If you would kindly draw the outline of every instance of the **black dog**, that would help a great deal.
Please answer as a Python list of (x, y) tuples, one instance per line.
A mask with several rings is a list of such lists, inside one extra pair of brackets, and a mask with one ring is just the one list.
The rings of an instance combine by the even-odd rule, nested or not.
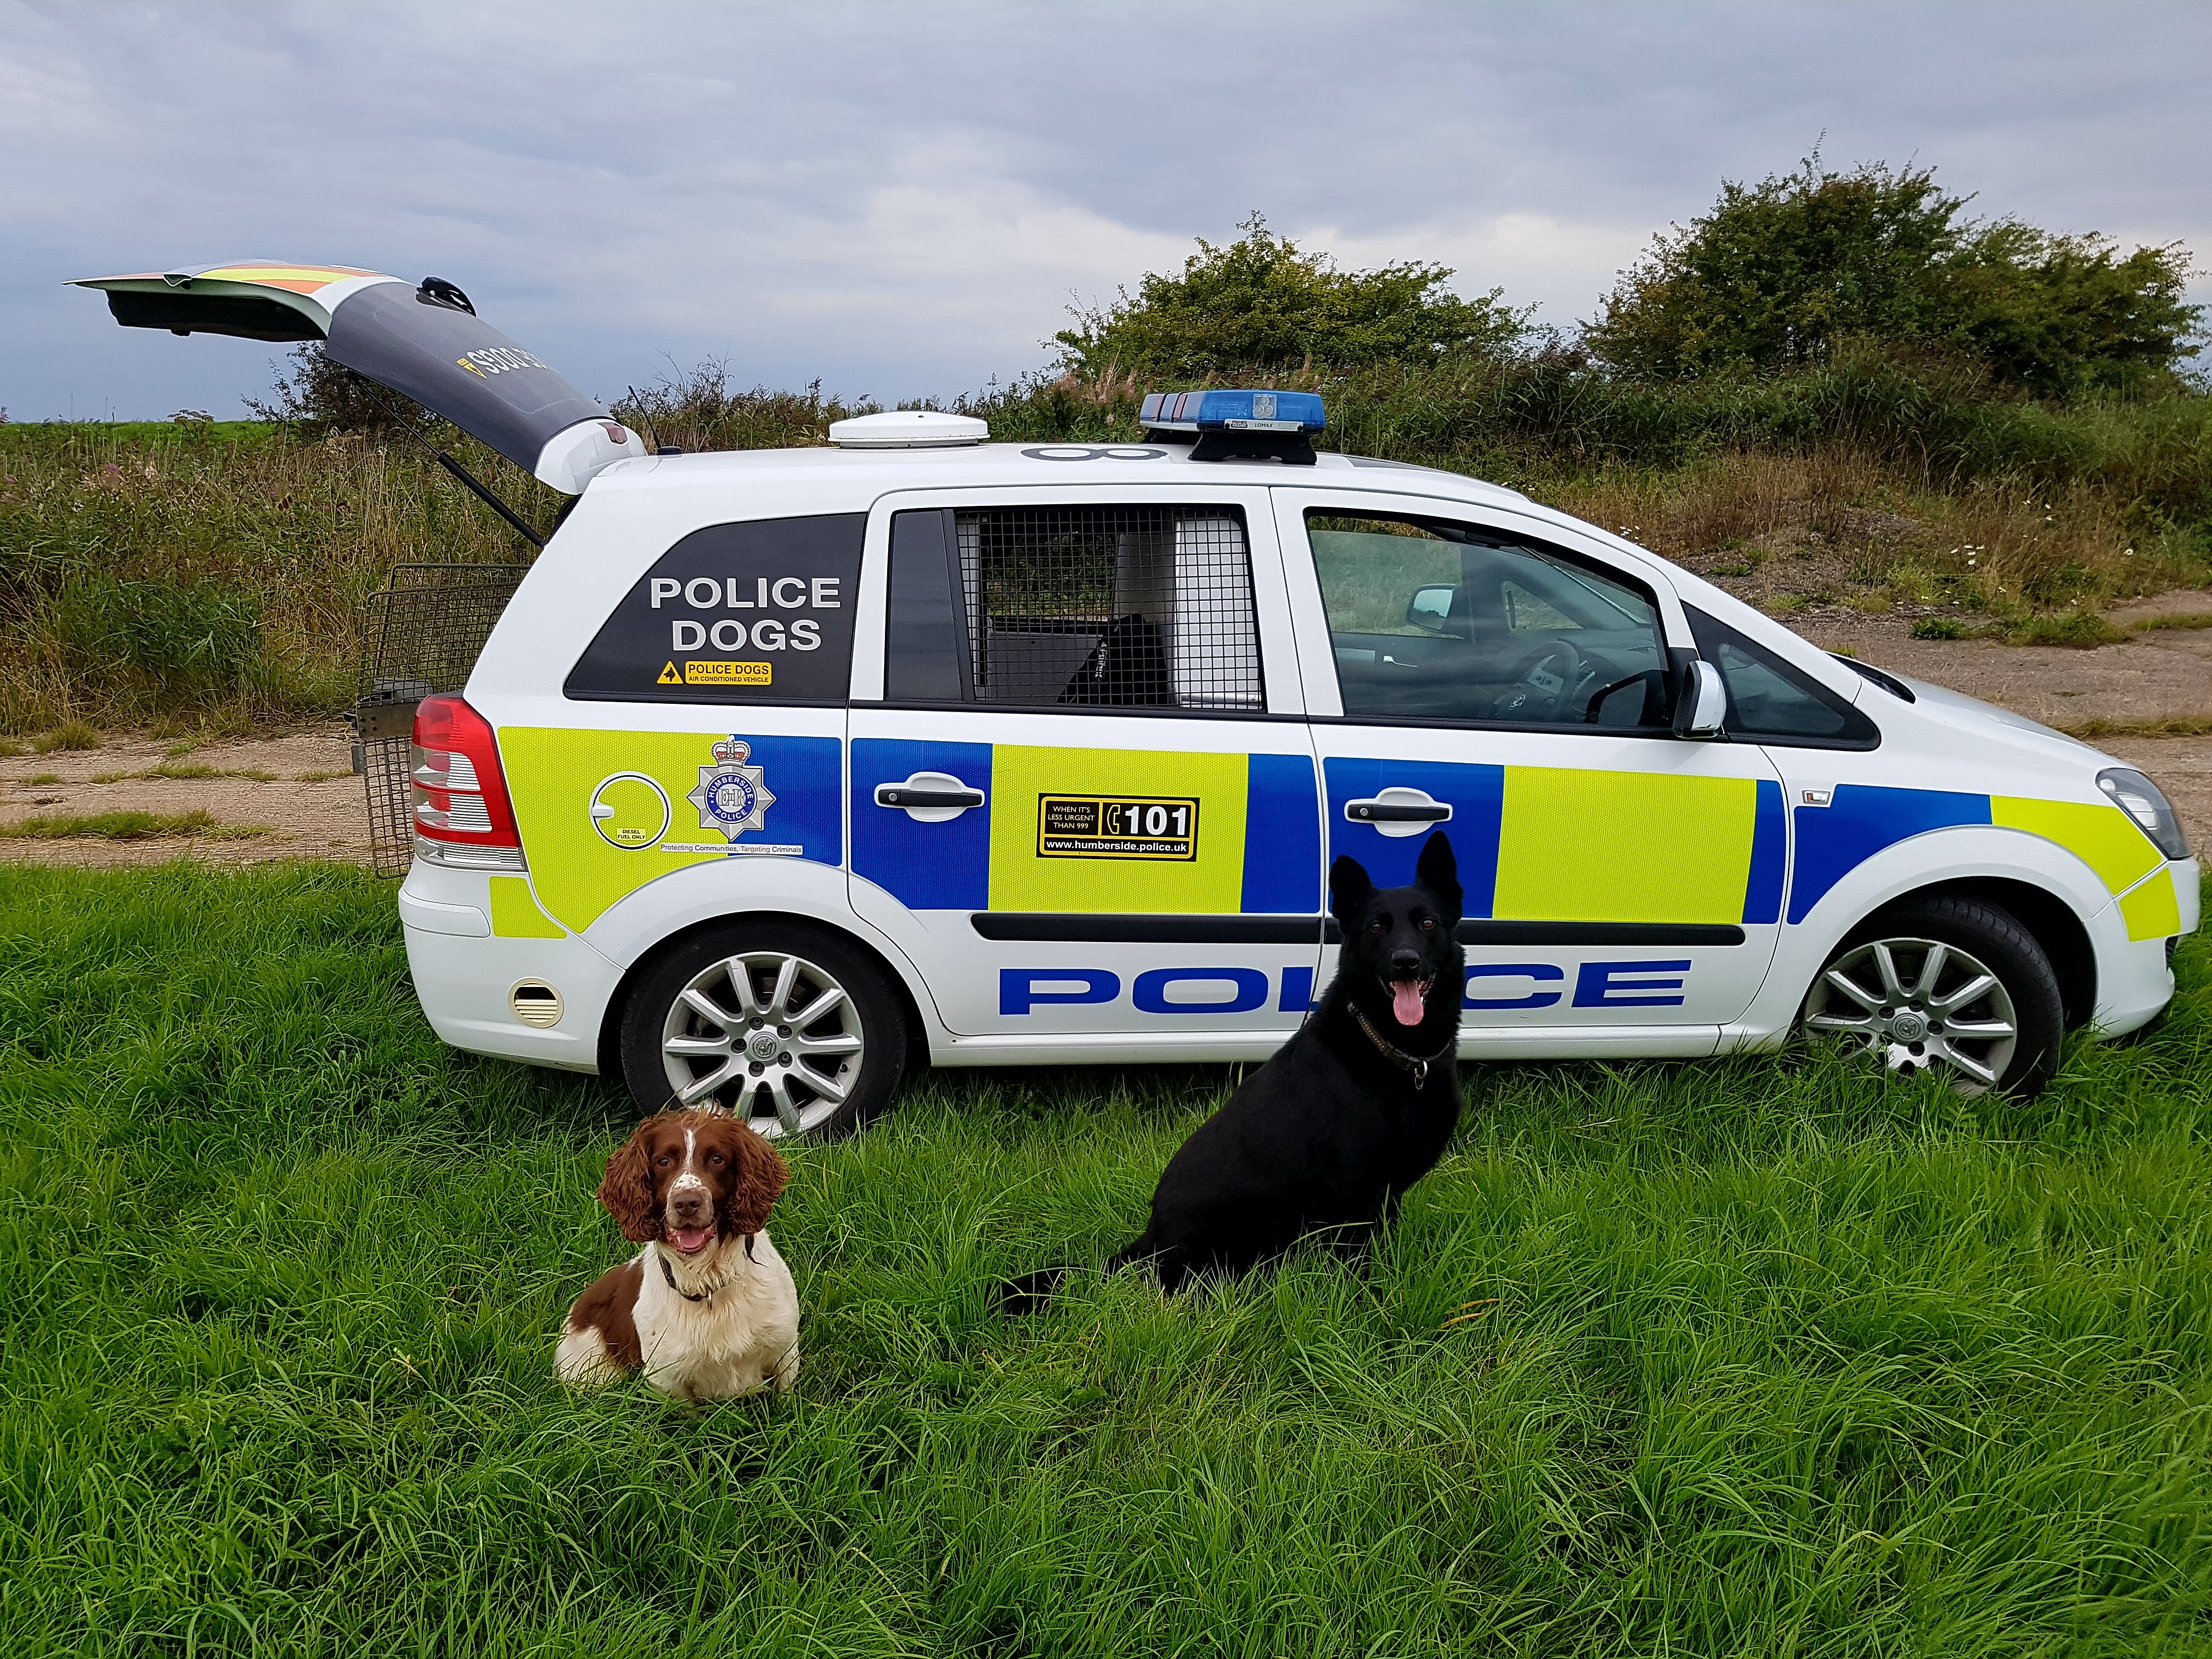
[[(1423, 847), (1413, 885), (1379, 890), (1356, 860), (1340, 856), (1330, 871), (1331, 909), (1344, 933), (1337, 976), (1301, 1030), (1188, 1139), (1162, 1174), (1152, 1201), (1150, 1225), (1110, 1263), (1148, 1262), (1170, 1292), (1196, 1273), (1239, 1273), (1285, 1252), (1302, 1236), (1327, 1232), (1341, 1246), (1363, 1242), (1378, 1221), (1395, 1218), (1401, 1195), (1437, 1163), (1449, 1141), (1460, 1111), (1455, 1058), (1465, 957), (1455, 936), (1463, 900), (1448, 837), (1436, 832)], [(1001, 1297), (1009, 1312), (1033, 1311), (1066, 1272), (1050, 1268), (1012, 1282)]]

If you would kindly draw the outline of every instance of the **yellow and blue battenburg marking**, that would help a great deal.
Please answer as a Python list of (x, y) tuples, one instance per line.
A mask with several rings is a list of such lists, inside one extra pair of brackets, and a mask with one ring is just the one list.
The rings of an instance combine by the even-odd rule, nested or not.
[(2087, 863), (2118, 901), (2131, 940), (2157, 939), (2179, 931), (2180, 913), (2164, 854), (2118, 805), (1862, 785), (1838, 786), (1828, 806), (1798, 805), (1794, 815), (1798, 847), (1787, 916), (1796, 925), (1852, 869), (1888, 847), (1931, 830), (1963, 826), (1991, 826), (2033, 834), (2066, 848)]
[(1695, 924), (1772, 925), (1780, 916), (1787, 853), (1783, 796), (1775, 781), (1619, 771), (1333, 757), (1325, 765), (1333, 849), (1358, 858), (1378, 885), (1410, 884), (1425, 836), (1387, 837), (1373, 826), (1345, 820), (1345, 805), (1392, 786), (1417, 788), (1453, 809), (1447, 823), (1469, 919)]
[[(1046, 912), (1316, 915), (1320, 908), (1320, 850), (1314, 769), (1308, 757), (1060, 748), (864, 738), (853, 744), (853, 870), (912, 908)], [(873, 805), (874, 784), (918, 772), (944, 773), (984, 793), (988, 805), (946, 823), (924, 823)]]
[[(843, 861), (842, 742), (838, 738), (507, 727), (498, 732), (501, 759), (530, 869), (529, 883), (543, 915), (580, 933), (628, 894), (677, 868), (765, 852), (836, 866)], [(511, 895), (504, 912), (495, 903), (495, 933), (532, 936), (531, 920)]]
[[(1066, 748), (864, 738), (854, 742), (849, 773), (853, 871), (914, 909), (1314, 916), (1323, 909), (1322, 807), (1331, 852), (1352, 854), (1381, 886), (1410, 883), (1425, 835), (1395, 837), (1344, 817), (1345, 804), (1393, 786), (1417, 787), (1443, 805), (1470, 920), (1762, 926), (1801, 922), (1850, 871), (1893, 844), (1943, 828), (1989, 825), (2040, 836), (2080, 856), (2117, 901), (2132, 940), (2175, 933), (2180, 910), (2164, 855), (2118, 805), (1848, 784), (1790, 816), (1773, 780), (1351, 757), (1327, 760), (1321, 790), (1307, 756)], [(505, 938), (584, 930), (628, 893), (678, 867), (757, 853), (843, 864), (846, 772), (839, 738), (511, 727), (500, 732), (501, 750), (532, 874), (495, 887), (494, 932)], [(873, 802), (874, 786), (919, 772), (945, 773), (985, 793), (987, 805), (947, 822), (925, 823)]]

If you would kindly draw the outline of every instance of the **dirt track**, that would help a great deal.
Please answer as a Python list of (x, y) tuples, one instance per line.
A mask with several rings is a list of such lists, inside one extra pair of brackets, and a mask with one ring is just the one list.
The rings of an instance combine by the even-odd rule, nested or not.
[[(362, 781), (350, 774), (349, 730), (334, 723), (270, 739), (218, 741), (172, 757), (173, 744), (146, 738), (114, 739), (97, 750), (0, 758), (0, 827), (37, 816), (77, 817), (125, 811), (171, 815), (204, 810), (219, 830), (264, 831), (239, 840), (204, 835), (135, 840), (0, 838), (0, 862), (44, 862), (106, 866), (154, 865), (183, 855), (226, 866), (309, 858), (366, 863), (368, 851)], [(1912, 641), (1909, 615), (1866, 617), (1838, 606), (1795, 614), (1790, 623), (1812, 641), (1901, 673), (1941, 684), (2063, 729), (2093, 720), (2212, 720), (2212, 629), (2157, 629), (2092, 650), (2006, 646), (1991, 641)], [(2196, 847), (2212, 842), (2212, 737), (2097, 737), (2095, 745), (2149, 773), (2172, 798)], [(2157, 596), (2106, 613), (2122, 629), (2154, 617), (2212, 614), (2212, 592), (2185, 592)], [(143, 775), (165, 765), (173, 770), (204, 767), (234, 775), (165, 777)]]

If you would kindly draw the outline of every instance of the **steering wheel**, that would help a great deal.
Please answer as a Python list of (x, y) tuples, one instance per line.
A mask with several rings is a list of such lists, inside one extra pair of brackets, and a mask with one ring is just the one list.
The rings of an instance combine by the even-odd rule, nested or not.
[(1595, 672), (1577, 647), (1563, 636), (1538, 646), (1522, 658), (1512, 671), (1513, 685), (1495, 702), (1491, 719), (1535, 721), (1558, 719), (1575, 694), (1594, 677)]

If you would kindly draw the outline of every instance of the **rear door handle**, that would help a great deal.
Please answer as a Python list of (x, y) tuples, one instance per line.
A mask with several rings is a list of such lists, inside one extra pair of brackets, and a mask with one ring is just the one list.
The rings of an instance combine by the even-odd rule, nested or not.
[(985, 793), (946, 774), (917, 771), (903, 781), (879, 783), (874, 790), (874, 800), (878, 806), (907, 811), (919, 822), (944, 822), (957, 817), (963, 811), (986, 805)]
[(1401, 837), (1419, 833), (1425, 826), (1450, 820), (1454, 810), (1449, 803), (1437, 802), (1424, 791), (1405, 787), (1391, 787), (1380, 791), (1375, 797), (1346, 801), (1343, 813), (1348, 821), (1369, 824), (1386, 836)]

